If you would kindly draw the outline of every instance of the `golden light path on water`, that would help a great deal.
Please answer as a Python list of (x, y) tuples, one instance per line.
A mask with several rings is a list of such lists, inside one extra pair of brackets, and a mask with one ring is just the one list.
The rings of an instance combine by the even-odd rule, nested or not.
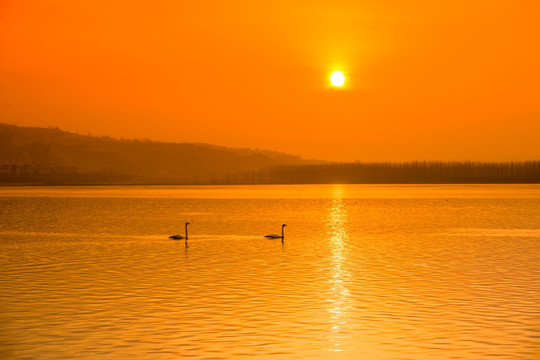
[(331, 289), (329, 301), (330, 325), (330, 330), (329, 339), (331, 343), (330, 352), (341, 352), (345, 350), (348, 341), (350, 337), (350, 329), (347, 328), (349, 313), (351, 309), (351, 298), (350, 293), (347, 287), (347, 279), (350, 275), (344, 267), (346, 260), (347, 252), (346, 247), (348, 240), (348, 214), (342, 198), (343, 196), (343, 187), (337, 186), (333, 191), (333, 197), (329, 210), (327, 224), (327, 230), (329, 237), (332, 264), (330, 282)]

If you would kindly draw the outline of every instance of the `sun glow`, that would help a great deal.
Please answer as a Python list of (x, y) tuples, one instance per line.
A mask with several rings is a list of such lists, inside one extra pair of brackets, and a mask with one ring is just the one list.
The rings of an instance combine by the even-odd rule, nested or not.
[(342, 71), (335, 71), (331, 74), (330, 79), (330, 81), (333, 86), (341, 87), (344, 83), (345, 81), (345, 77)]

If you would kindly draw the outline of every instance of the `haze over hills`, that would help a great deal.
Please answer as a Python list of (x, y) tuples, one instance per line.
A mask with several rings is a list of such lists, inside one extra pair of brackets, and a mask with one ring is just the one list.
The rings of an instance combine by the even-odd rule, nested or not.
[[(90, 182), (101, 179), (107, 183), (108, 180), (125, 182), (180, 183), (207, 182), (213, 179), (272, 166), (289, 165), (298, 165), (310, 162), (299, 157), (271, 151), (230, 148), (206, 144), (186, 143), (168, 143), (145, 140), (131, 140), (75, 134), (55, 128), (22, 127), (0, 123), (0, 165), (11, 165), (26, 166), (26, 173), (37, 175), (60, 173), (65, 175), (86, 174)], [(11, 171), (12, 167), (3, 171)]]
[(540, 161), (514, 162), (436, 162), (374, 163), (341, 163), (304, 160), (299, 157), (271, 151), (229, 148), (205, 144), (156, 142), (148, 140), (130, 140), (74, 134), (54, 128), (19, 127), (12, 125), (0, 124), (0, 184), (33, 184), (37, 185), (86, 184), (305, 184), (330, 183), (540, 183)]

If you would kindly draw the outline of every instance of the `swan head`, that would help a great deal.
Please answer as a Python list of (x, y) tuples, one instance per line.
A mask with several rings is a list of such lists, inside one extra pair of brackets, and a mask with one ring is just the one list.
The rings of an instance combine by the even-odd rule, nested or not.
[(190, 224), (191, 223), (187, 222), (185, 224), (186, 226)]
[(282, 224), (282, 228), (288, 225), (286, 225), (286, 224)]

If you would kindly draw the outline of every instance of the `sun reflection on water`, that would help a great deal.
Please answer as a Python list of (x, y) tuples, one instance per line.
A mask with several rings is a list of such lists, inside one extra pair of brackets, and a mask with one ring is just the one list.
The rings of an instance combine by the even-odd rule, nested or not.
[(332, 265), (330, 275), (330, 289), (329, 306), (328, 310), (330, 314), (330, 330), (329, 339), (332, 343), (328, 351), (335, 352), (340, 352), (346, 350), (346, 345), (350, 336), (350, 332), (347, 326), (349, 314), (351, 307), (350, 293), (347, 287), (347, 279), (351, 276), (344, 267), (347, 253), (346, 247), (348, 239), (348, 214), (344, 203), (342, 199), (343, 191), (341, 187), (334, 188), (334, 197), (331, 201), (328, 214), (327, 227), (331, 252), (331, 259)]

